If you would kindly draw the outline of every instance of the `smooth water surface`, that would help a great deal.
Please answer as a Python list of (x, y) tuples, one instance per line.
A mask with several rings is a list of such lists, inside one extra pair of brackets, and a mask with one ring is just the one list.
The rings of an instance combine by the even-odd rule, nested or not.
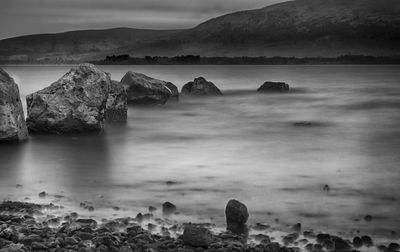
[[(392, 230), (400, 233), (400, 66), (380, 66), (322, 65), (318, 66), (99, 66), (110, 73), (113, 79), (120, 80), (129, 69), (175, 83), (179, 89), (187, 82), (201, 75), (223, 89), (224, 97), (192, 99), (182, 97), (180, 102), (152, 108), (130, 107), (127, 125), (107, 125), (104, 135), (72, 136), (54, 136), (32, 135), (29, 141), (20, 145), (0, 145), (0, 188), (2, 198), (45, 202), (58, 201), (72, 211), (78, 208), (80, 202), (91, 201), (97, 209), (87, 215), (103, 216), (111, 214), (122, 216), (134, 215), (151, 205), (160, 206), (165, 200), (177, 204), (181, 220), (212, 221), (222, 225), (224, 221), (224, 207), (229, 199), (235, 198), (246, 203), (250, 212), (250, 223), (263, 222), (283, 228), (288, 224), (301, 222), (305, 228), (334, 232), (343, 231), (349, 233), (359, 230), (364, 234), (387, 237)], [(63, 75), (71, 66), (5, 66), (5, 70), (11, 74), (19, 85), (22, 96), (45, 87)], [(292, 88), (290, 93), (265, 95), (255, 93), (256, 89), (266, 80), (288, 82)], [(39, 199), (37, 195), (43, 190), (50, 194), (46, 199)], [(369, 223), (362, 219), (367, 214), (373, 215), (373, 220)], [(121, 206), (121, 211), (112, 211), (111, 206)], [(322, 189), (326, 183), (331, 189), (328, 193)], [(311, 122), (311, 125), (297, 124), (304, 121)]]

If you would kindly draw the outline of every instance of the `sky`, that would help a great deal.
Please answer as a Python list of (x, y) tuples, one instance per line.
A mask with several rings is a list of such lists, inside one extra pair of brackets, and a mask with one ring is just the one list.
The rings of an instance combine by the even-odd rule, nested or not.
[(23, 35), (42, 33), (53, 33), (73, 30), (110, 28), (121, 27), (143, 28), (154, 29), (173, 29), (190, 28), (202, 22), (214, 17), (236, 11), (243, 10), (261, 8), (276, 3), (286, 1), (284, 0), (0, 0), (0, 39)]

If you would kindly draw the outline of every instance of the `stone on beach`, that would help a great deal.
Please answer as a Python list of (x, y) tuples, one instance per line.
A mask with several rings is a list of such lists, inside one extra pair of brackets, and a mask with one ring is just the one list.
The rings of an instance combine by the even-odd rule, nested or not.
[(123, 85), (127, 92), (128, 99), (128, 103), (135, 104), (147, 105), (164, 104), (168, 101), (170, 97), (174, 95), (173, 91), (171, 89), (173, 84), (162, 80), (155, 79), (140, 73), (130, 71), (125, 74), (121, 80), (121, 84)]
[(213, 239), (213, 236), (211, 232), (206, 228), (190, 224), (185, 226), (184, 231), (182, 237), (183, 242), (188, 245), (196, 247), (208, 247), (211, 243)]
[(28, 131), (26, 125), (25, 118), (20, 97), (18, 85), (14, 81), (7, 72), (0, 68), (0, 142), (16, 142), (26, 140), (28, 137)]
[(125, 89), (120, 82), (115, 81), (111, 81), (110, 89), (107, 100), (105, 117), (107, 122), (125, 122), (127, 119), (127, 93)]
[(226, 220), (228, 227), (228, 229), (240, 227), (245, 225), (248, 219), (249, 215), (247, 208), (244, 204), (236, 200), (233, 199), (228, 202), (226, 207), (225, 210)]
[(202, 96), (206, 95), (215, 96), (220, 96), (223, 94), (222, 93), (218, 87), (213, 84), (213, 83), (208, 81), (204, 78), (203, 77), (199, 77), (194, 79), (194, 81), (189, 82), (183, 86), (181, 92), (183, 95), (192, 96)]
[(268, 81), (266, 82), (258, 88), (257, 92), (266, 92), (264, 93), (273, 92), (288, 92), (289, 90), (289, 85), (285, 83), (281, 82), (274, 82)]
[(163, 214), (169, 215), (175, 213), (176, 209), (176, 206), (170, 202), (164, 202), (162, 206), (162, 210)]
[(63, 134), (68, 133), (78, 133), (92, 131), (98, 132), (103, 130), (104, 125), (106, 104), (109, 92), (111, 80), (109, 74), (102, 71), (92, 64), (82, 64), (73, 68), (58, 80), (48, 87), (27, 96), (27, 106), (28, 114), (27, 123), (29, 131), (34, 132)]

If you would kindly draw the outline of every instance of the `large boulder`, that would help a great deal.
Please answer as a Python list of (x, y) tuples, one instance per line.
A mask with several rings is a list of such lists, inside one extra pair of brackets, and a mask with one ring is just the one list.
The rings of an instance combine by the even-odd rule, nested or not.
[(125, 122), (127, 119), (127, 93), (125, 89), (120, 82), (119, 82), (112, 80), (111, 83), (109, 94), (107, 99), (106, 108), (106, 113), (105, 115), (107, 122)]
[(208, 81), (204, 78), (203, 77), (199, 77), (194, 79), (194, 81), (190, 82), (189, 82), (183, 86), (181, 92), (183, 95), (192, 96), (202, 96), (207, 95), (214, 96), (218, 96), (222, 95), (222, 93), (213, 83)]
[(140, 73), (129, 71), (124, 76), (121, 80), (121, 84), (124, 86), (127, 91), (128, 99), (128, 103), (135, 104), (146, 105), (161, 104), (165, 104), (168, 100), (173, 94), (173, 91), (167, 86), (168, 82), (161, 80), (155, 79)]
[(0, 142), (19, 141), (26, 140), (28, 137), (28, 131), (26, 125), (24, 114), (20, 97), (19, 90), (17, 85), (7, 72), (0, 68)]
[(93, 65), (85, 63), (73, 68), (58, 80), (48, 87), (27, 96), (27, 104), (28, 114), (27, 123), (29, 131), (33, 132), (52, 133), (62, 134), (69, 133), (79, 133), (92, 131), (97, 132), (102, 131), (104, 126), (106, 104), (109, 93), (111, 81), (109, 74), (102, 71)]
[(190, 224), (185, 226), (184, 231), (182, 237), (184, 244), (189, 245), (195, 247), (208, 247), (211, 243), (213, 239), (213, 236), (211, 232), (207, 229), (203, 227)]
[(268, 81), (266, 82), (258, 88), (257, 92), (262, 92), (266, 93), (271, 92), (288, 92), (289, 90), (289, 85), (285, 83), (281, 82), (274, 82)]

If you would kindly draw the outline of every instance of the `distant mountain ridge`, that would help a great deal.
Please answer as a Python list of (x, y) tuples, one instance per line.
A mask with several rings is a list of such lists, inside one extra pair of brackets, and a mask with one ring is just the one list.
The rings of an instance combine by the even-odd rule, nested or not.
[(380, 56), (400, 55), (400, 0), (297, 0), (280, 3), (255, 10), (240, 11), (211, 19), (191, 29), (181, 30), (146, 30), (127, 28), (121, 28), (102, 30), (77, 31), (55, 34), (41, 34), (12, 38), (0, 41), (0, 60), (34, 60), (47, 58), (51, 60), (91, 60), (103, 58), (107, 55), (127, 54), (140, 57), (145, 55), (156, 56), (171, 56), (189, 54), (207, 56), (259, 56), (332, 57), (349, 54), (358, 54)]

